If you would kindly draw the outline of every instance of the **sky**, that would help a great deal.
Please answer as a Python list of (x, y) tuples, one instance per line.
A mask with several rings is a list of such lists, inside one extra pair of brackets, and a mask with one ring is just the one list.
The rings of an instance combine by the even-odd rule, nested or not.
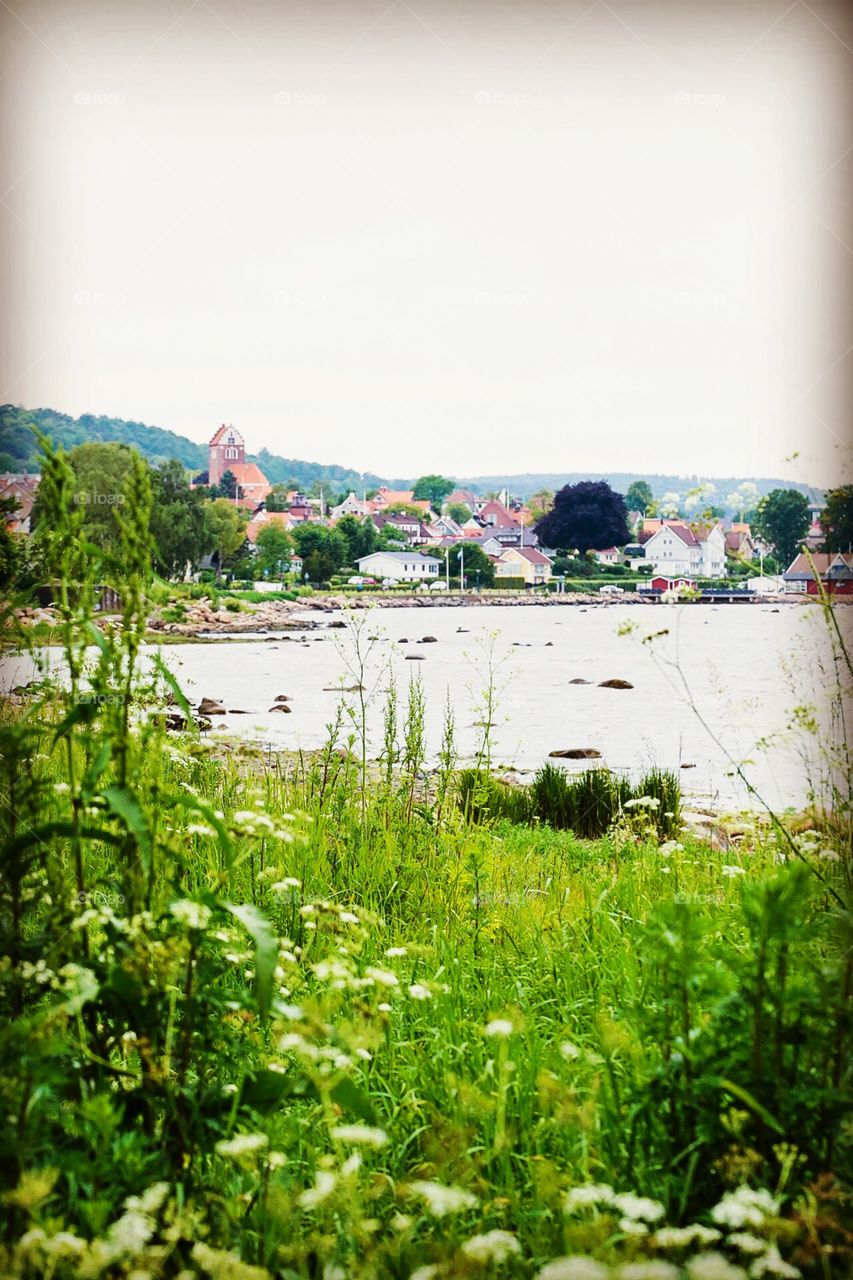
[(600, 0), (437, 4), (432, 0), (284, 0), (8, 0), (2, 8), (4, 119), (0, 279), (6, 323), (0, 359), (0, 401), (144, 421), (204, 442), (222, 421), (239, 427), (250, 448), (392, 476), (600, 470), (780, 476), (826, 486), (853, 479), (847, 408), (851, 354), (849, 196), (853, 35), (849, 6), (803, 0), (724, 4)]

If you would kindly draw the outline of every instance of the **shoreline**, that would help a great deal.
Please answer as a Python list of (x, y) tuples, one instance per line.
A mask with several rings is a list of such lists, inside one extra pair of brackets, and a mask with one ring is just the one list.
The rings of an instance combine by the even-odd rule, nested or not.
[[(665, 606), (670, 603), (626, 590), (625, 595), (602, 597), (599, 593), (522, 594), (518, 593), (384, 594), (318, 594), (293, 601), (245, 602), (239, 614), (221, 606), (215, 610), (205, 597), (191, 604), (183, 621), (165, 621), (155, 613), (148, 619), (145, 644), (215, 643), (222, 637), (253, 639), (263, 636), (273, 637), (290, 631), (301, 632), (346, 625), (339, 620), (325, 623), (322, 616), (351, 609), (361, 611), (374, 608), (384, 610), (449, 608), (453, 609), (504, 608), (574, 608), (585, 611), (615, 607)], [(775, 595), (759, 595), (735, 601), (725, 599), (678, 602), (699, 608), (713, 606), (768, 607), (822, 605), (820, 598), (802, 593), (787, 593)], [(17, 623), (29, 632), (33, 641), (48, 647), (60, 642), (52, 635), (59, 623), (51, 607), (18, 611)], [(120, 614), (101, 614), (95, 621), (103, 628), (120, 625)], [(853, 597), (839, 597), (838, 602), (853, 604)], [(306, 613), (318, 614), (318, 618), (305, 618)]]

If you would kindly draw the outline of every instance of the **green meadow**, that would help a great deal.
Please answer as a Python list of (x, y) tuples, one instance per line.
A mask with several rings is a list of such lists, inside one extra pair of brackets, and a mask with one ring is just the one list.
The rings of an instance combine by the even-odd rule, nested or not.
[[(843, 787), (796, 823), (758, 811), (733, 839), (706, 844), (683, 824), (676, 780), (662, 773), (628, 783), (597, 771), (567, 782), (549, 769), (522, 795), (491, 778), (488, 735), (495, 708), (486, 690), (482, 752), (474, 770), (459, 771), (450, 706), (439, 759), (425, 759), (423, 691), (383, 685), (384, 741), (369, 759), (361, 697), (343, 699), (323, 750), (301, 758), (213, 745), (203, 738), (163, 655), (139, 669), (148, 600), (147, 477), (134, 467), (119, 520), (122, 549), (109, 565), (80, 539), (72, 476), (62, 457), (47, 457), (41, 485), (53, 511), (48, 567), (57, 592), (68, 679), (41, 682), (5, 699), (0, 723), (2, 858), (0, 1272), (11, 1277), (255, 1280), (503, 1276), (563, 1280), (744, 1280), (748, 1277), (842, 1276), (851, 1272), (851, 807)], [(119, 585), (124, 609), (121, 627), (94, 625), (95, 583)], [(364, 660), (365, 628), (353, 623), (353, 663)], [(10, 605), (5, 643), (26, 646)], [(843, 665), (847, 654), (829, 619), (828, 638)]]

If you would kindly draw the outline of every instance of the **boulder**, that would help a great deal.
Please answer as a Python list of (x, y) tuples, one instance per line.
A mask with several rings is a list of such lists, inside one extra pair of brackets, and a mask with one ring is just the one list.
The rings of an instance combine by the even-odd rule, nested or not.
[(437, 637), (431, 635), (423, 636), (420, 642), (421, 644), (436, 643), (437, 641)]
[(634, 686), (629, 682), (625, 680), (617, 678), (614, 678), (599, 682), (599, 687), (617, 689), (632, 689)]
[(275, 696), (274, 701), (277, 702), (286, 702), (290, 701), (289, 695), (280, 694)]
[(576, 760), (589, 759), (600, 759), (602, 754), (601, 752), (593, 748), (574, 748), (570, 749), (562, 749), (552, 750), (549, 754), (549, 758), (555, 758)]
[(292, 713), (292, 709), (287, 703), (275, 703), (269, 710), (269, 712)]
[(221, 715), (226, 714), (226, 709), (224, 705), (217, 700), (205, 696), (200, 702), (198, 708), (199, 714), (207, 716), (214, 715)]
[(569, 684), (574, 685), (590, 685), (592, 682), (583, 678), (577, 677), (569, 681)]
[(327, 624), (329, 628), (338, 629), (346, 629), (346, 623), (342, 620), (332, 620)]
[(680, 766), (681, 769), (691, 769), (696, 768), (696, 765), (692, 763), (682, 763)]

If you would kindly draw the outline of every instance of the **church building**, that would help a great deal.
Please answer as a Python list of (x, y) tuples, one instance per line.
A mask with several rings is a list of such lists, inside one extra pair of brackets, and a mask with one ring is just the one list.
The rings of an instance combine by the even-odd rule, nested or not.
[(208, 484), (219, 485), (225, 473), (231, 471), (237, 482), (239, 504), (254, 512), (270, 492), (271, 487), (266, 477), (257, 464), (245, 461), (245, 440), (233, 426), (223, 424), (210, 440), (208, 448)]

